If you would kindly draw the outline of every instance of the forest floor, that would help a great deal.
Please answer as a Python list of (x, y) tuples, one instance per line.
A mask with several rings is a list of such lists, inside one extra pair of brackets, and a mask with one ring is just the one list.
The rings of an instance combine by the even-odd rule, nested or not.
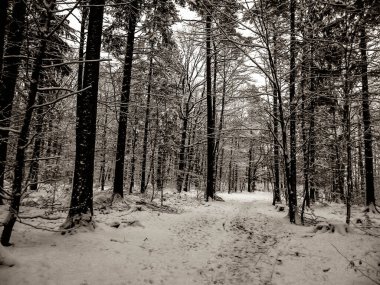
[[(195, 194), (165, 194), (165, 207), (160, 210), (155, 206), (141, 202), (139, 196), (131, 196), (129, 203), (121, 203), (116, 207), (98, 207), (95, 214), (96, 230), (84, 229), (69, 233), (43, 231), (17, 222), (12, 238), (14, 246), (7, 248), (0, 247), (0, 271), (0, 285), (34, 284), (39, 285), (70, 284), (173, 284), (177, 285), (196, 284), (333, 284), (380, 284), (380, 237), (373, 233), (369, 234), (363, 229), (354, 228), (348, 233), (338, 230), (333, 233), (320, 231), (315, 232), (311, 226), (290, 225), (285, 212), (278, 212), (271, 204), (271, 192), (219, 194), (225, 201), (205, 203), (196, 199)], [(344, 223), (344, 205), (316, 205), (315, 213), (333, 223)], [(65, 219), (65, 212), (52, 214), (57, 220), (34, 219), (22, 220), (37, 227), (57, 228)], [(37, 211), (34, 207), (23, 206), (23, 216), (42, 214), (44, 210)], [(3, 205), (0, 209), (0, 218), (5, 217), (7, 209)], [(96, 199), (101, 200), (101, 195)]]

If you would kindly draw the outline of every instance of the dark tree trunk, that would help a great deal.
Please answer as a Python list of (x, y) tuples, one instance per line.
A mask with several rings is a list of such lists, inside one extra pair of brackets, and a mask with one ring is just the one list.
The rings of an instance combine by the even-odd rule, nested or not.
[(93, 208), (93, 185), (94, 163), (96, 131), (97, 101), (99, 74), (101, 42), (103, 19), (103, 15), (105, 0), (90, 0), (89, 5), (90, 5), (88, 30), (88, 35), (86, 47), (86, 62), (84, 70), (83, 87), (87, 89), (82, 92), (77, 98), (76, 146), (76, 152), (72, 194), (69, 212), (66, 222), (61, 226), (66, 229), (74, 226), (92, 222)]
[(106, 158), (107, 150), (107, 139), (108, 119), (108, 111), (107, 107), (105, 110), (104, 119), (104, 124), (102, 133), (101, 137), (102, 141), (101, 158), (100, 179), (100, 187), (101, 191), (104, 191), (105, 187), (106, 177), (106, 168), (107, 162)]
[[(277, 203), (281, 203), (280, 186), (280, 175), (279, 152), (278, 129), (278, 100), (277, 96), (278, 92), (277, 88), (277, 84), (273, 84), (273, 137), (274, 135), (273, 142), (273, 149), (274, 155), (273, 159), (274, 169), (274, 179), (273, 200), (272, 205), (275, 205)], [(274, 50), (273, 55), (273, 68), (277, 68), (277, 38), (275, 34), (273, 37)]]
[(366, 196), (365, 191), (365, 173), (363, 161), (363, 143), (362, 130), (362, 126), (361, 122), (362, 118), (358, 116), (358, 137), (357, 141), (358, 147), (357, 145), (358, 153), (358, 166), (359, 172), (358, 170), (359, 181), (358, 190), (360, 194), (359, 195), (364, 205), (364, 200)]
[[(35, 191), (37, 190), (38, 186), (39, 163), (39, 161), (41, 153), (41, 149), (43, 134), (44, 111), (43, 107), (38, 107), (36, 111), (36, 124), (35, 128), (36, 133), (35, 138), (33, 152), (32, 157), (32, 161), (30, 165), (30, 171), (29, 175), (30, 183), (30, 190)], [(37, 104), (39, 105), (43, 104), (43, 95), (39, 93), (37, 100)]]
[[(314, 203), (316, 201), (315, 186), (315, 153), (316, 155), (315, 146), (315, 114), (314, 116), (315, 110), (315, 100), (311, 98), (310, 107), (310, 113), (309, 134), (309, 145), (308, 149), (310, 162), (309, 160), (309, 170), (310, 192), (310, 201)], [(311, 81), (311, 85), (315, 85), (314, 79), (312, 76)], [(314, 92), (315, 90), (311, 91)]]
[(351, 213), (352, 187), (353, 187), (352, 182), (352, 155), (351, 136), (351, 132), (350, 127), (351, 129), (350, 112), (350, 102), (349, 97), (348, 90), (345, 90), (345, 99), (343, 116), (345, 132), (346, 152), (347, 158), (346, 175), (347, 185), (346, 208), (347, 208), (346, 223), (348, 224), (350, 223)]
[(254, 160), (253, 162), (254, 156), (253, 143), (251, 140), (248, 156), (249, 160), (248, 161), (247, 181), (248, 185), (248, 192), (252, 192), (256, 189), (253, 189), (254, 179), (253, 174), (254, 176)]
[(313, 40), (314, 36), (313, 33), (310, 37), (312, 41), (310, 48), (310, 83), (309, 87), (310, 99), (310, 105), (308, 109), (309, 111), (309, 131), (307, 151), (307, 163), (309, 179), (309, 184), (310, 192), (307, 203), (307, 206), (310, 207), (310, 201), (314, 203), (315, 201), (315, 181), (314, 183), (315, 170), (315, 113), (316, 87), (316, 75), (314, 63), (314, 53)]
[(21, 59), (20, 54), (21, 48), (24, 38), (25, 21), (27, 0), (15, 0), (12, 12), (12, 20), (9, 27), (9, 34), (7, 38), (7, 44), (4, 55), (3, 62), (3, 68), (0, 80), (0, 204), (3, 204), (2, 197), (4, 194), (4, 177), (6, 164), (7, 146), (8, 144), (9, 130), (12, 107), (19, 67)]
[(148, 183), (146, 183), (146, 168), (147, 158), (148, 136), (149, 129), (150, 111), (151, 91), (153, 72), (153, 41), (151, 44), (151, 52), (149, 62), (148, 87), (147, 85), (147, 97), (145, 115), (144, 135), (143, 138), (143, 149), (141, 167), (141, 173), (140, 192), (144, 194)]
[[(218, 130), (217, 135), (215, 141), (215, 148), (216, 154), (215, 161), (216, 167), (215, 176), (219, 175), (219, 179), (218, 183), (219, 187), (216, 186), (217, 184), (214, 185), (215, 188), (220, 188), (215, 190), (220, 190), (222, 176), (221, 175), (221, 171), (223, 170), (222, 165), (223, 155), (219, 164), (220, 143), (224, 120), (225, 100), (227, 84), (226, 79), (226, 59), (224, 56), (223, 63), (223, 77), (222, 90), (221, 107)], [(218, 172), (218, 164), (220, 165), (219, 170)], [(216, 84), (216, 78), (215, 80), (214, 84)], [(223, 149), (220, 151), (223, 152)], [(216, 184), (216, 180), (215, 178), (215, 182)]]
[(230, 159), (229, 164), (228, 185), (228, 193), (232, 193), (231, 192), (233, 188), (233, 145), (233, 138), (232, 141), (230, 152)]
[(187, 154), (187, 168), (184, 184), (184, 189), (182, 189), (186, 192), (190, 191), (191, 187), (191, 176), (190, 176), (194, 169), (194, 164), (195, 166), (194, 159), (194, 146), (191, 146), (191, 142), (195, 140), (196, 128), (193, 128), (192, 135), (189, 136), (188, 141), (188, 146), (189, 146)]
[(276, 88), (274, 88), (273, 93), (273, 106), (274, 126), (273, 130), (274, 134), (274, 145), (273, 149), (274, 153), (274, 188), (273, 195), (274, 193), (272, 205), (273, 204), (274, 205), (277, 203), (281, 203), (280, 186), (280, 173), (279, 152), (278, 131), (278, 113), (277, 96), (277, 92)]
[(8, 12), (8, 0), (3, 0), (1, 1), (0, 2), (0, 80), (1, 82), (3, 64), (3, 60), (5, 41), (5, 30), (7, 22)]
[[(161, 196), (162, 198), (163, 197), (164, 179), (165, 171), (164, 166), (164, 147), (161, 141), (160, 141), (158, 146), (157, 161), (157, 185), (157, 192), (158, 190), (161, 194)], [(163, 199), (161, 198), (161, 207), (163, 203)]]
[(306, 108), (305, 104), (306, 102), (305, 87), (307, 80), (307, 62), (306, 64), (307, 45), (305, 45), (303, 49), (302, 62), (302, 69), (300, 89), (301, 95), (301, 124), (302, 140), (303, 162), (304, 189), (304, 197), (302, 205), (301, 218), (302, 225), (304, 222), (304, 210), (305, 206), (310, 207), (309, 183), (309, 165), (310, 165), (309, 161), (308, 142), (306, 133)]
[(123, 78), (121, 97), (119, 120), (117, 144), (116, 157), (114, 182), (113, 193), (123, 196), (124, 170), (127, 125), (130, 96), (131, 80), (133, 56), (134, 47), (135, 31), (137, 21), (139, 13), (140, 0), (133, 0), (130, 7), (130, 15), (128, 23), (128, 29), (127, 42), (124, 65)]
[(130, 195), (133, 191), (135, 182), (135, 178), (136, 160), (136, 146), (138, 138), (138, 132), (137, 128), (138, 122), (137, 110), (136, 108), (135, 115), (135, 121), (133, 129), (132, 149), (131, 165), (129, 166), (131, 167), (130, 174), (130, 178), (129, 193)]
[(350, 223), (351, 213), (352, 191), (353, 187), (352, 178), (352, 152), (351, 129), (351, 101), (350, 92), (351, 88), (350, 87), (349, 76), (348, 71), (349, 73), (349, 53), (347, 49), (345, 49), (345, 70), (343, 80), (344, 80), (343, 89), (343, 97), (344, 101), (343, 112), (343, 125), (346, 153), (346, 183), (347, 187), (346, 204), (346, 223), (348, 224)]
[(30, 89), (28, 94), (26, 108), (21, 130), (17, 141), (16, 162), (14, 170), (14, 174), (12, 190), (12, 199), (8, 215), (4, 223), (4, 227), (1, 238), (1, 244), (4, 246), (9, 246), (12, 230), (16, 220), (19, 210), (22, 192), (22, 185), (24, 174), (25, 158), (26, 148), (28, 144), (28, 139), (31, 121), (36, 100), (38, 86), (42, 69), (42, 64), (46, 49), (47, 43), (47, 37), (49, 32), (52, 15), (52, 11), (56, 0), (50, 0), (52, 1), (47, 1), (46, 10), (42, 12), (42, 22), (44, 27), (40, 29), (46, 32), (40, 34), (41, 38), (36, 56), (33, 65), (33, 69), (31, 77)]
[(217, 47), (214, 39), (212, 39), (213, 49), (213, 71), (212, 104), (212, 109), (214, 129), (213, 140), (214, 140), (213, 145), (214, 143), (213, 157), (214, 155), (213, 162), (213, 183), (212, 181), (213, 187), (213, 191), (215, 195), (216, 187), (216, 181), (218, 173), (217, 162), (218, 164), (218, 153), (219, 151), (218, 146), (216, 142), (217, 141), (216, 126), (216, 108), (217, 86), (217, 78), (218, 64)]
[(186, 145), (188, 123), (189, 109), (189, 103), (188, 101), (185, 107), (185, 112), (183, 120), (182, 128), (180, 145), (179, 156), (178, 168), (177, 181), (177, 193), (181, 193), (183, 185), (183, 181), (185, 173), (184, 172), (185, 167)]
[(368, 73), (367, 68), (368, 64), (367, 59), (367, 38), (366, 34), (365, 23), (362, 23), (360, 27), (360, 43), (361, 57), (362, 91), (362, 114), (363, 120), (364, 142), (365, 168), (366, 194), (366, 206), (375, 205), (374, 173), (373, 172), (373, 159), (372, 140), (371, 119), (369, 99), (368, 78)]
[(290, 177), (289, 200), (289, 217), (291, 223), (296, 223), (297, 201), (297, 193), (296, 186), (297, 182), (296, 177), (296, 110), (295, 89), (295, 79), (296, 75), (295, 56), (295, 48), (296, 44), (295, 31), (295, 20), (296, 0), (290, 0), (290, 79), (289, 84), (290, 92), (289, 90), (290, 98), (290, 172), (289, 179)]
[(238, 189), (238, 185), (239, 177), (238, 168), (237, 164), (234, 164), (233, 180), (234, 192), (236, 193)]
[(207, 12), (206, 19), (206, 89), (207, 111), (207, 176), (206, 193), (205, 198), (208, 202), (210, 197), (212, 200), (214, 197), (214, 175), (215, 153), (214, 149), (215, 145), (215, 139), (214, 141), (215, 134), (214, 111), (213, 102), (212, 87), (211, 64), (212, 55), (211, 42), (211, 16), (210, 12)]
[(219, 162), (219, 182), (218, 180), (219, 184), (219, 191), (223, 191), (222, 186), (223, 180), (225, 180), (223, 176), (224, 166), (223, 168), (224, 158), (224, 148), (222, 148), (221, 151)]
[(304, 162), (303, 163), (304, 185), (304, 198), (302, 208), (301, 221), (303, 224), (303, 218), (304, 208), (305, 206), (310, 207), (310, 197), (309, 186), (310, 184), (309, 177), (310, 161), (309, 152), (306, 133), (306, 129), (304, 113), (305, 113), (305, 105), (304, 107), (305, 97), (303, 93), (302, 96), (302, 137)]
[(79, 53), (78, 75), (78, 84), (77, 82), (78, 88), (76, 89), (80, 90), (83, 89), (83, 75), (84, 61), (83, 63), (84, 57), (84, 49), (86, 33), (85, 32), (87, 22), (88, 12), (88, 7), (83, 6), (82, 9), (82, 17), (80, 34)]

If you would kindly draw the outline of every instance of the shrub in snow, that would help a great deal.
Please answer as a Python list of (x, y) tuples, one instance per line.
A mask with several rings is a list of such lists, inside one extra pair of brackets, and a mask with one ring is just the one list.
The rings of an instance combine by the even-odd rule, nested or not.
[(344, 235), (350, 232), (350, 229), (347, 224), (335, 224), (324, 222), (320, 222), (315, 226), (313, 231), (316, 233), (318, 232), (325, 233), (327, 232), (332, 233), (339, 233), (343, 235)]
[(276, 203), (275, 208), (278, 212), (284, 212), (286, 207), (285, 205), (281, 204), (277, 204)]

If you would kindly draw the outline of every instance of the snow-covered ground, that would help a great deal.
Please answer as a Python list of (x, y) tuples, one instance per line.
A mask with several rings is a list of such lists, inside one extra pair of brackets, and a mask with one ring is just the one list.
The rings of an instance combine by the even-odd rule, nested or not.
[[(290, 284), (380, 284), (380, 238), (355, 228), (349, 233), (313, 231), (313, 227), (290, 225), (285, 212), (278, 212), (271, 204), (271, 193), (258, 192), (251, 193), (218, 194), (226, 201), (205, 203), (196, 199), (194, 194), (167, 194), (164, 204), (169, 206), (160, 211), (155, 207), (139, 203), (140, 198), (135, 196), (113, 208), (99, 207), (95, 217), (97, 227), (94, 231), (84, 230), (74, 233), (65, 233), (44, 231), (17, 223), (12, 238), (15, 246), (0, 249), (0, 272), (0, 285), (36, 284), (40, 285), (69, 284), (170, 284)], [(344, 223), (344, 206), (336, 204), (331, 206), (319, 205), (315, 210), (315, 214), (335, 223)], [(24, 221), (39, 227), (57, 228), (64, 221), (65, 213), (53, 213), (53, 217), (62, 217), (56, 220), (29, 219)], [(23, 216), (35, 214), (36, 209), (23, 206)], [(1, 207), (0, 212), (1, 219), (5, 216), (7, 208)]]

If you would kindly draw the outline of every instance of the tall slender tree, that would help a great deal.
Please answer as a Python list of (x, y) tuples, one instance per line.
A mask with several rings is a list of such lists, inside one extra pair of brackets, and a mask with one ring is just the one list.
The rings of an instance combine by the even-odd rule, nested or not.
[(296, 109), (295, 90), (296, 68), (295, 64), (296, 50), (295, 52), (296, 44), (295, 24), (296, 0), (290, 0), (290, 75), (289, 84), (290, 106), (290, 174), (289, 203), (289, 217), (291, 223), (296, 223), (297, 201), (297, 193), (296, 186), (297, 182), (296, 177), (297, 176), (296, 169)]
[(151, 95), (153, 75), (153, 52), (154, 44), (152, 40), (150, 44), (149, 61), (149, 68), (147, 84), (147, 95), (145, 111), (145, 121), (144, 125), (143, 144), (143, 149), (141, 165), (141, 174), (140, 189), (140, 193), (145, 193), (146, 189), (149, 179), (146, 179), (146, 170), (148, 146), (148, 136), (150, 116), (151, 102)]
[[(281, 203), (280, 186), (280, 168), (279, 153), (278, 120), (278, 100), (277, 96), (278, 92), (277, 87), (278, 89), (277, 85), (274, 81), (273, 86), (273, 167), (274, 181), (273, 198), (272, 205), (275, 205), (277, 203)], [(273, 69), (277, 68), (277, 37), (275, 29), (274, 28), (273, 43)]]
[(42, 65), (46, 50), (49, 35), (52, 16), (52, 12), (55, 6), (55, 0), (49, 0), (44, 2), (44, 10), (41, 14), (42, 28), (40, 28), (40, 42), (38, 47), (38, 51), (33, 64), (33, 68), (27, 101), (26, 105), (26, 109), (20, 133), (17, 141), (16, 160), (14, 171), (12, 190), (12, 199), (8, 215), (4, 223), (4, 228), (1, 237), (1, 244), (8, 247), (13, 227), (16, 221), (19, 210), (22, 191), (22, 184), (24, 176), (25, 157), (26, 149), (28, 142), (28, 138), (33, 111), (33, 108), (36, 101), (37, 93), (42, 70)]
[(212, 56), (211, 39), (212, 35), (211, 24), (212, 17), (211, 12), (211, 6), (207, 6), (205, 18), (206, 24), (205, 30), (206, 34), (206, 90), (207, 112), (207, 177), (206, 190), (205, 197), (207, 201), (214, 198), (214, 188), (215, 184), (214, 175), (215, 151), (214, 147), (215, 141), (215, 126), (213, 110), (214, 110), (213, 104), (212, 87), (212, 72), (211, 67)]
[(4, 1), (0, 1), (0, 79), (1, 79), (3, 64), (3, 60), (5, 41), (5, 34), (8, 15), (8, 7), (9, 1), (7, 0), (2, 0)]
[(4, 180), (8, 142), (10, 121), (12, 111), (12, 107), (18, 75), (21, 58), (20, 54), (22, 45), (24, 38), (25, 20), (28, 0), (15, 0), (13, 6), (11, 18), (12, 18), (9, 28), (9, 32), (7, 38), (7, 43), (4, 54), (2, 75), (0, 79), (0, 204), (3, 203), (2, 198), (4, 194)]
[(83, 63), (84, 57), (85, 40), (86, 34), (86, 28), (88, 13), (88, 8), (84, 4), (81, 8), (82, 15), (81, 24), (80, 34), (79, 51), (79, 57), (78, 72), (78, 76), (77, 91), (82, 90), (83, 86), (83, 77), (84, 61)]
[(86, 62), (84, 70), (83, 86), (85, 90), (77, 97), (76, 147), (75, 166), (74, 172), (73, 187), (69, 212), (66, 221), (62, 226), (63, 229), (71, 228), (77, 225), (92, 223), (93, 207), (93, 186), (94, 164), (96, 129), (97, 103), (100, 57), (103, 17), (105, 0), (89, 0), (89, 7), (90, 5), (88, 28), (88, 35), (86, 47)]
[(364, 4), (362, 0), (358, 0), (358, 6), (362, 20), (359, 27), (360, 46), (361, 64), (362, 105), (363, 130), (364, 134), (364, 144), (365, 166), (366, 204), (368, 209), (375, 206), (375, 196), (374, 177), (373, 156), (372, 141), (371, 118), (369, 98), (368, 75), (367, 43), (367, 39)]
[(130, 97), (131, 81), (133, 57), (135, 35), (135, 31), (141, 3), (141, 0), (133, 0), (130, 5), (130, 13), (128, 23), (127, 43), (125, 53), (123, 77), (119, 118), (118, 134), (117, 141), (116, 159), (114, 183), (113, 191), (114, 195), (117, 194), (123, 197), (124, 171), (125, 150), (126, 144), (126, 136), (129, 106)]

